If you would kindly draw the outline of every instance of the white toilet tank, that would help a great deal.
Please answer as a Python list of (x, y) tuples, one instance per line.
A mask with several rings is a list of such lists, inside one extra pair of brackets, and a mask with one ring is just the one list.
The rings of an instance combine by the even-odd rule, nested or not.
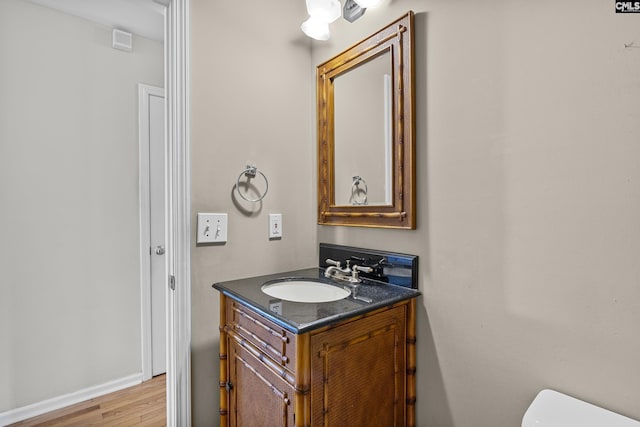
[(640, 427), (640, 422), (558, 392), (546, 389), (539, 392), (527, 410), (522, 420), (522, 427)]

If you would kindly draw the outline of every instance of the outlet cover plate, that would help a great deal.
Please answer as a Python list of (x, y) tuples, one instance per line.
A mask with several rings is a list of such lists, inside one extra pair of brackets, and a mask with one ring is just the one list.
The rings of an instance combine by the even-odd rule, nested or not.
[(269, 214), (269, 239), (282, 239), (282, 214)]

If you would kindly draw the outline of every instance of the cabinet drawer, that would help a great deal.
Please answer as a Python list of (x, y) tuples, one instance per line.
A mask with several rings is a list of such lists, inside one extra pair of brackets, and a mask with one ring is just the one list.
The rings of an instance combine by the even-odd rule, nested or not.
[(284, 367), (292, 373), (295, 368), (295, 345), (296, 335), (291, 333), (283, 328), (233, 300), (227, 299), (227, 323), (226, 328), (238, 336), (250, 343), (261, 351), (279, 365)]

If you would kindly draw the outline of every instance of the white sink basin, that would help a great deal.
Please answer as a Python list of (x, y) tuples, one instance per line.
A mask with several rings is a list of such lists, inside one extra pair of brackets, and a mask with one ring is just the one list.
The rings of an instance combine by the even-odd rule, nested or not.
[(264, 293), (272, 297), (288, 301), (299, 302), (316, 303), (336, 301), (345, 298), (350, 295), (350, 291), (340, 287), (316, 281), (300, 279), (301, 280), (287, 280), (272, 282), (263, 285), (261, 289)]

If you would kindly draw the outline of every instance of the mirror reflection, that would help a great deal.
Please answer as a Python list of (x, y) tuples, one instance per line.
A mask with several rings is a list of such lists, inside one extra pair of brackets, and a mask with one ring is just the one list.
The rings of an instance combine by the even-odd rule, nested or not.
[(334, 195), (336, 205), (391, 205), (391, 152), (392, 148), (391, 55), (389, 51), (385, 51), (376, 57), (341, 75), (334, 79), (335, 146)]

